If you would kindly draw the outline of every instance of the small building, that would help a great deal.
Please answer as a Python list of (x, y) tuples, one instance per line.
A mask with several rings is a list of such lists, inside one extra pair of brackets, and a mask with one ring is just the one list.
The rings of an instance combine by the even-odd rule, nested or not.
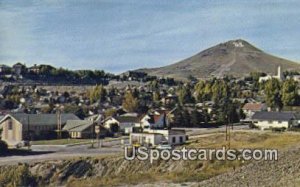
[(112, 117), (113, 116), (106, 118), (103, 122), (103, 126), (107, 129), (112, 133), (120, 132), (126, 134), (133, 132), (134, 127), (139, 127), (140, 125), (140, 118), (135, 116), (120, 116)]
[(0, 121), (0, 128), (2, 131), (1, 139), (5, 141), (8, 145), (13, 146), (17, 145), (23, 141), (29, 141), (35, 139), (48, 139), (55, 138), (56, 134), (55, 129), (56, 131), (58, 124), (59, 120), (62, 126), (62, 127), (66, 124), (67, 120), (77, 120), (79, 119), (76, 115), (72, 114), (61, 114), (60, 117), (56, 114), (34, 114), (18, 113), (13, 114), (8, 114), (3, 117)]
[(40, 65), (34, 64), (34, 66), (29, 67), (28, 70), (29, 73), (33, 73), (38, 74), (44, 72), (42, 73), (48, 72), (49, 74), (52, 70), (56, 69), (55, 68), (49, 65), (42, 64)]
[(264, 103), (246, 103), (243, 107), (242, 109), (245, 115), (246, 115), (246, 119), (251, 119), (255, 112), (266, 111), (267, 111), (267, 105)]
[(145, 146), (154, 146), (154, 147), (162, 143), (163, 142), (168, 142), (170, 146), (183, 144), (187, 141), (187, 137), (185, 131), (186, 130), (176, 130), (172, 129), (168, 130), (164, 129), (160, 130), (156, 129), (147, 129), (149, 130), (144, 130), (144, 132), (135, 133), (131, 133), (130, 136), (130, 144), (139, 144)]
[(18, 62), (19, 63), (17, 63), (12, 66), (13, 72), (17, 75), (21, 75), (22, 72), (23, 74), (24, 70), (25, 72), (26, 66)]
[(89, 120), (68, 120), (62, 130), (66, 132), (68, 132), (70, 138), (92, 138), (94, 135), (95, 134), (94, 125), (93, 121)]
[(287, 129), (293, 126), (294, 126), (298, 125), (298, 121), (297, 121), (295, 116), (294, 113), (290, 112), (268, 112), (265, 111), (261, 112), (256, 112), (252, 117), (252, 121), (253, 125), (257, 127), (262, 130), (269, 129), (276, 129), (280, 128)]

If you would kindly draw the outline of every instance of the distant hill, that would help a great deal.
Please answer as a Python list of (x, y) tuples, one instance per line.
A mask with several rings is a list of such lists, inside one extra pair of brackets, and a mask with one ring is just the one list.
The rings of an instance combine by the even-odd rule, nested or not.
[(222, 77), (225, 75), (232, 75), (237, 77), (241, 77), (253, 72), (264, 72), (272, 74), (275, 74), (278, 66), (281, 66), (282, 70), (300, 70), (300, 64), (268, 54), (252, 45), (246, 41), (240, 39), (238, 40), (233, 40), (219, 44), (203, 51), (191, 57), (171, 65), (158, 68), (135, 70), (145, 72), (151, 75), (170, 77), (178, 79), (185, 79), (191, 75), (197, 78), (206, 78), (214, 76), (217, 77)]

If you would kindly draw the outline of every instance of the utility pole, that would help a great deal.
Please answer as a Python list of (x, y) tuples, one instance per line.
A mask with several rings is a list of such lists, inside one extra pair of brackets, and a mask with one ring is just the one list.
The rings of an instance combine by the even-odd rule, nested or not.
[(30, 123), (29, 114), (27, 114), (27, 120), (28, 134), (27, 132), (28, 140), (28, 150), (30, 150), (30, 142), (31, 138), (30, 133)]
[(230, 119), (228, 116), (226, 119), (225, 134), (225, 140), (227, 144), (227, 147), (230, 148), (231, 135), (230, 128), (230, 123), (229, 125), (230, 121)]
[(94, 140), (95, 126), (94, 119), (92, 119), (92, 133), (91, 131), (92, 135), (91, 146), (91, 148), (94, 148)]
[(61, 129), (62, 126), (61, 121), (61, 111), (59, 107), (57, 107), (57, 139), (61, 139), (62, 138)]
[(100, 146), (100, 141), (99, 137), (100, 133), (100, 126), (98, 125), (95, 126), (95, 132), (97, 137), (98, 149)]

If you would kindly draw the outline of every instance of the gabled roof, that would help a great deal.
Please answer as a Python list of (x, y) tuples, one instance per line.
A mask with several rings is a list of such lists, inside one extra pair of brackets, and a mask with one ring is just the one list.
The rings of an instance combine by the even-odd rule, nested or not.
[(131, 116), (118, 116), (113, 118), (115, 118), (115, 119), (121, 123), (139, 123), (140, 119), (139, 117)]
[(151, 124), (155, 124), (159, 121), (160, 121), (161, 118), (165, 116), (165, 114), (157, 115), (151, 114), (147, 115), (149, 116), (149, 119), (147, 121)]
[(265, 111), (261, 112), (256, 112), (252, 117), (252, 119), (257, 120), (273, 120), (284, 121), (288, 121), (292, 119), (295, 119), (295, 117), (294, 113), (290, 112), (268, 112)]
[(90, 120), (67, 120), (66, 124), (63, 128), (62, 130), (68, 131), (81, 126), (87, 125), (91, 125), (94, 123)]
[[(35, 114), (17, 113), (12, 113), (14, 114), (9, 114), (4, 117), (0, 122), (0, 123), (8, 117), (12, 117), (24, 125), (56, 125), (58, 120), (58, 118), (57, 114)], [(78, 120), (79, 118), (75, 115), (71, 113), (65, 113), (61, 114), (61, 123), (63, 124), (67, 122), (67, 120)]]
[(261, 103), (246, 103), (243, 107), (244, 110), (258, 111), (262, 110), (265, 106), (265, 104)]
[(93, 123), (91, 121), (81, 120), (87, 122), (82, 124), (82, 125), (76, 127), (69, 130), (67, 131), (74, 132), (80, 132), (85, 130), (93, 125)]

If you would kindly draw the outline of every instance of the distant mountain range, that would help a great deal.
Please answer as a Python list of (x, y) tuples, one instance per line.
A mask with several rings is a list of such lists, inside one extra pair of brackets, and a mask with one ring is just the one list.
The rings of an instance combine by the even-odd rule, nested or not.
[(191, 57), (170, 65), (158, 68), (143, 69), (139, 69), (135, 71), (145, 72), (151, 75), (170, 77), (177, 79), (186, 79), (191, 75), (197, 78), (222, 77), (225, 75), (232, 75), (237, 77), (241, 77), (247, 75), (251, 72), (265, 72), (271, 74), (275, 74), (277, 71), (277, 67), (280, 66), (283, 71), (288, 70), (300, 70), (300, 64), (268, 54), (248, 42), (244, 40), (238, 39), (219, 44), (203, 51)]

